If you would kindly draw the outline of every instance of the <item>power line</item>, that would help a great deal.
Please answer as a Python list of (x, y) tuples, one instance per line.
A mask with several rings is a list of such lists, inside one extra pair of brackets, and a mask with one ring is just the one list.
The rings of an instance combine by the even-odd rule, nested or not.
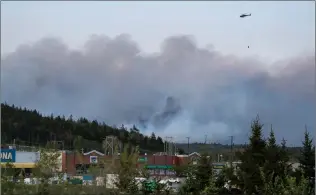
[(172, 154), (176, 153), (176, 146), (174, 142), (173, 141), (173, 137), (165, 137), (164, 152), (165, 154), (170, 155), (174, 155)]

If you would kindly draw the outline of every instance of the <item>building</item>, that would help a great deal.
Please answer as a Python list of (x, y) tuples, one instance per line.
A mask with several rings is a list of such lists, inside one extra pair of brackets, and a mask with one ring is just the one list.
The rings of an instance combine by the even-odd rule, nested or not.
[(146, 165), (145, 166), (146, 169), (148, 169), (150, 175), (153, 176), (175, 176), (176, 172), (175, 174), (174, 167), (175, 167), (179, 165), (179, 160), (177, 156), (172, 156), (163, 154), (161, 155), (153, 155), (148, 158), (148, 161)]
[(15, 170), (16, 173), (19, 174), (22, 172), (23, 175), (26, 176), (30, 175), (35, 167), (40, 158), (40, 152), (34, 152), (20, 151), (16, 151), (16, 149), (12, 147), (8, 147), (10, 148), (1, 148), (1, 167), (6, 168), (9, 162), (11, 167), (11, 164)]
[(199, 159), (202, 156), (199, 154), (200, 153), (194, 152), (188, 155), (177, 155), (177, 156), (179, 160), (179, 165), (184, 165), (193, 164), (191, 165), (197, 164)]
[[(56, 152), (59, 154), (56, 172), (65, 173), (70, 176), (95, 174), (88, 171), (90, 168), (95, 166), (104, 169), (99, 169), (100, 173), (104, 170), (103, 174), (113, 172), (115, 167), (119, 166), (119, 156), (110, 156), (96, 150), (84, 153), (63, 150)], [(139, 168), (147, 168), (151, 176), (167, 176), (172, 177), (176, 175), (175, 171), (175, 167), (184, 165), (197, 164), (201, 154), (194, 152), (188, 155), (168, 155), (165, 153), (158, 153), (151, 155), (144, 154), (139, 156), (137, 166)], [(7, 162), (11, 162), (16, 169), (23, 169), (26, 173), (31, 173), (36, 164), (40, 159), (40, 152), (35, 150), (29, 151), (19, 151), (12, 147), (1, 148), (1, 163), (3, 167)]]
[[(104, 153), (94, 150), (84, 153), (78, 153), (70, 151), (62, 151), (62, 162), (61, 171), (70, 175), (80, 175), (89, 174), (89, 168), (95, 165), (108, 170), (113, 168), (118, 166), (119, 156), (115, 156), (105, 155)], [(176, 174), (172, 171), (173, 167), (179, 165), (177, 156), (170, 156), (164, 155), (160, 156), (150, 155), (152, 156), (142, 155), (138, 159), (137, 168), (145, 168), (149, 169), (151, 175), (172, 175)]]
[[(95, 165), (99, 167), (103, 168), (108, 171), (113, 171), (115, 167), (119, 165), (118, 160), (119, 162), (119, 156), (115, 156), (105, 155), (104, 153), (94, 150), (84, 153), (78, 153), (71, 151), (63, 151), (62, 154), (61, 172), (67, 173), (69, 175), (82, 175), (89, 174), (89, 168)], [(164, 155), (149, 155), (151, 156), (146, 155), (140, 155), (138, 159), (137, 168), (145, 168), (149, 170), (150, 175), (155, 176), (172, 176), (176, 174), (173, 170), (175, 166), (179, 166), (181, 162), (179, 161), (179, 157), (175, 156)]]
[(86, 153), (79, 153), (71, 151), (63, 151), (62, 154), (62, 164), (61, 168), (62, 172), (72, 175), (76, 175), (87, 174), (90, 167), (96, 165), (103, 166), (106, 164), (110, 164), (111, 160), (114, 159), (110, 156), (106, 156), (104, 153), (94, 150), (91, 151)]
[[(199, 159), (201, 155), (199, 153), (195, 152), (192, 153), (188, 155), (167, 155), (166, 153), (160, 152), (162, 153), (157, 153), (151, 156), (147, 156), (147, 161), (141, 165), (148, 169), (151, 176), (160, 176), (164, 177), (165, 176), (172, 177), (176, 175), (175, 168), (179, 166), (193, 164), (197, 164)], [(145, 157), (140, 157), (143, 158)]]

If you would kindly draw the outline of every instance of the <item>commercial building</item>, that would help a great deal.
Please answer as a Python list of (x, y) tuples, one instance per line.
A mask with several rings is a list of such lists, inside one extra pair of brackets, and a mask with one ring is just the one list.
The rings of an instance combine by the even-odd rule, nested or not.
[[(63, 151), (62, 154), (61, 172), (67, 173), (69, 175), (82, 175), (89, 174), (89, 168), (95, 165), (100, 165), (97, 167), (101, 167), (110, 170), (119, 165), (119, 156), (115, 156), (105, 155), (104, 153), (94, 150), (84, 153), (78, 153), (71, 151)], [(173, 171), (174, 167), (180, 165), (179, 157), (175, 156), (163, 155), (151, 155), (149, 156), (145, 155), (141, 155), (138, 160), (137, 167), (140, 168), (147, 168), (152, 176), (172, 176), (176, 173)]]
[[(172, 177), (176, 175), (175, 168), (175, 167), (184, 165), (193, 164), (197, 164), (200, 154), (195, 152), (188, 155), (167, 155), (164, 153), (157, 153), (151, 156), (146, 156), (147, 160), (147, 161), (142, 163), (142, 167), (143, 166), (148, 169), (151, 176), (160, 176), (164, 177), (165, 176)], [(144, 156), (139, 157), (144, 159)]]
[(175, 167), (179, 165), (179, 162), (177, 156), (159, 155), (153, 155), (148, 157), (147, 156), (148, 160), (144, 166), (149, 172), (150, 175), (153, 176), (175, 176), (174, 166)]
[(12, 148), (1, 148), (1, 167), (5, 169), (6, 168), (8, 163), (15, 169), (15, 173), (18, 174), (22, 173), (22, 174), (26, 176), (31, 174), (36, 165), (36, 163), (40, 158), (40, 154), (39, 152), (35, 152), (17, 151), (15, 149), (11, 147)]
[(36, 163), (40, 158), (40, 153), (38, 152), (33, 152), (17, 151), (14, 149), (1, 149), (1, 164), (4, 165), (7, 163), (13, 164), (12, 165), (16, 168), (34, 168), (36, 164)]
[(84, 153), (79, 153), (71, 151), (63, 151), (62, 154), (62, 160), (61, 171), (70, 175), (78, 175), (87, 174), (90, 167), (96, 165), (98, 165), (104, 168), (105, 165), (109, 165), (112, 161), (113, 158), (111, 156), (107, 156), (103, 153), (95, 150), (92, 150), (92, 151)]

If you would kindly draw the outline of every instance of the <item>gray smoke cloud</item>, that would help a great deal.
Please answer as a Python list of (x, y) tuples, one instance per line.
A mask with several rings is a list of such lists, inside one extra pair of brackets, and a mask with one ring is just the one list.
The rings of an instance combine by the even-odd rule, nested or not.
[(113, 38), (102, 35), (92, 35), (81, 50), (70, 49), (63, 41), (57, 38), (45, 38), (31, 45), (22, 45), (13, 52), (3, 58), (1, 72), (2, 102), (13, 104), (39, 110), (41, 113), (80, 117), (99, 120), (111, 125), (136, 124), (143, 132), (148, 134), (153, 131), (162, 136), (171, 136), (180, 141), (185, 140), (185, 136), (190, 136), (192, 140), (204, 140), (204, 135), (213, 140), (227, 140), (229, 135), (236, 135), (236, 142), (243, 142), (247, 140), (251, 120), (258, 114), (265, 125), (265, 134), (269, 131), (272, 123), (279, 140), (283, 137), (292, 143), (298, 144), (303, 137), (304, 125), (313, 133), (316, 127), (314, 102), (315, 96), (314, 76), (315, 72), (315, 55), (299, 56), (275, 63), (272, 67), (273, 72), (267, 70), (265, 62), (254, 57), (244, 58), (231, 55), (225, 55), (211, 47), (198, 47), (192, 36), (175, 36), (165, 39), (162, 44), (160, 52), (152, 54), (144, 54), (139, 47), (126, 33)]

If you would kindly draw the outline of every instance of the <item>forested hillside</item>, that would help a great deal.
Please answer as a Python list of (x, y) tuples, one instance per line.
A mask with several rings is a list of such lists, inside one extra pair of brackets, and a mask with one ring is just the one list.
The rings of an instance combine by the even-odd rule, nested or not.
[[(59, 141), (63, 141), (63, 149), (74, 149), (74, 141), (80, 137), (82, 137), (82, 146), (86, 151), (94, 149), (102, 151), (102, 142), (105, 137), (111, 135), (117, 136), (123, 143), (131, 143), (135, 145), (139, 145), (142, 151), (147, 153), (164, 151), (163, 139), (153, 133), (150, 137), (141, 134), (135, 126), (130, 130), (123, 126), (118, 128), (109, 126), (105, 124), (101, 124), (96, 121), (90, 121), (84, 118), (81, 118), (77, 120), (72, 119), (72, 117), (66, 118), (62, 116), (42, 116), (37, 110), (29, 110), (25, 108), (20, 108), (13, 105), (1, 104), (1, 128), (2, 132), (1, 139), (2, 143), (12, 144), (14, 140), (16, 144), (26, 145), (41, 146), (46, 145), (48, 141), (56, 140)], [(230, 157), (230, 145), (214, 144), (192, 143), (190, 145), (190, 152), (204, 152), (213, 153), (215, 160), (218, 154), (222, 154), (225, 159)], [(299, 154), (300, 148), (289, 148), (290, 155), (294, 161)], [(182, 149), (181, 152), (188, 152), (187, 144), (177, 144), (177, 148)], [(243, 145), (234, 145), (234, 152), (238, 151), (243, 148)]]
[(65, 149), (73, 149), (74, 144), (74, 140), (80, 136), (83, 138), (83, 147), (85, 150), (96, 149), (102, 150), (102, 140), (107, 136), (112, 135), (116, 136), (124, 143), (130, 143), (139, 145), (144, 151), (148, 150), (153, 152), (158, 151), (163, 151), (163, 142), (161, 137), (156, 137), (154, 133), (149, 137), (141, 134), (137, 128), (128, 129), (123, 126), (119, 128), (109, 126), (103, 123), (102, 124), (96, 121), (90, 121), (84, 118), (81, 118), (77, 120), (73, 120), (71, 116), (68, 118), (50, 115), (49, 117), (43, 116), (36, 110), (29, 110), (25, 108), (19, 108), (13, 105), (1, 104), (1, 126), (2, 134), (1, 139), (2, 143), (13, 143), (14, 139), (16, 144), (24, 144), (37, 146), (40, 145), (46, 145), (48, 141), (54, 140), (63, 141)]
[[(190, 147), (189, 150), (187, 144), (181, 143), (183, 144), (177, 144), (177, 147), (183, 149), (184, 154), (189, 152), (187, 151), (194, 152), (198, 152), (202, 153), (206, 152), (210, 154), (214, 160), (217, 160), (219, 154), (223, 155), (222, 159), (227, 161), (230, 159), (231, 155), (231, 146), (229, 145), (225, 145), (218, 143), (207, 144), (201, 143), (191, 143), (189, 147)], [(302, 148), (301, 146), (299, 147), (287, 147), (288, 154), (291, 162), (297, 162)], [(246, 146), (245, 144), (233, 144), (233, 148), (232, 146), (233, 153), (243, 151)], [(233, 155), (233, 160), (238, 160), (237, 156)]]

